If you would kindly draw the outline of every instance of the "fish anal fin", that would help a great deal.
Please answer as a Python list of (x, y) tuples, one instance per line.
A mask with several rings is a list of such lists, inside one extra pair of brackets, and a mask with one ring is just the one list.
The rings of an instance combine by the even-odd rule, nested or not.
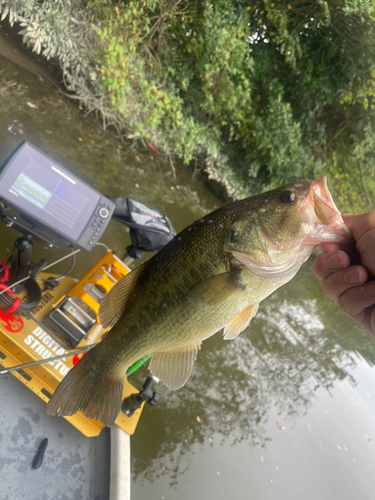
[(259, 307), (259, 303), (254, 304), (246, 308), (226, 325), (224, 329), (224, 340), (230, 340), (234, 339), (245, 329), (246, 329), (250, 322), (257, 312)]
[(218, 304), (226, 299), (234, 293), (244, 289), (246, 287), (240, 282), (241, 268), (237, 268), (225, 273), (221, 274), (206, 280), (192, 289), (188, 297), (188, 299), (192, 304), (200, 307), (204, 307)]
[(158, 352), (153, 354), (149, 366), (150, 371), (166, 385), (172, 390), (176, 390), (182, 387), (187, 381), (192, 371), (195, 359), (200, 348), (201, 342), (199, 341), (195, 343), (182, 348), (166, 352)]
[(99, 320), (104, 329), (113, 326), (117, 321), (123, 312), (124, 311), (128, 296), (134, 285), (137, 279), (145, 267), (146, 262), (126, 275), (114, 285), (101, 302), (99, 309)]

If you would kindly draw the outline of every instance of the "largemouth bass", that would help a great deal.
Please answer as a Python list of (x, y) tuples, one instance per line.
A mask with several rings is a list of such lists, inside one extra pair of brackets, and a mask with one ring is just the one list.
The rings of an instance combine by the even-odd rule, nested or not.
[(322, 242), (343, 242), (349, 240), (350, 235), (331, 197), (324, 176), (312, 182), (297, 182), (260, 195), (239, 201), (217, 210), (196, 221), (180, 233), (157, 254), (119, 281), (100, 303), (99, 318), (103, 327), (113, 326), (102, 342), (87, 353), (62, 381), (48, 403), (47, 411), (50, 415), (69, 416), (81, 410), (86, 417), (96, 419), (107, 425), (113, 424), (120, 410), (123, 383), (127, 368), (146, 354), (153, 353), (149, 368), (153, 374), (174, 390), (183, 386), (189, 378), (202, 341), (224, 328), (224, 340), (235, 339), (248, 325), (256, 313), (260, 302), (278, 288), (292, 279), (302, 264)]

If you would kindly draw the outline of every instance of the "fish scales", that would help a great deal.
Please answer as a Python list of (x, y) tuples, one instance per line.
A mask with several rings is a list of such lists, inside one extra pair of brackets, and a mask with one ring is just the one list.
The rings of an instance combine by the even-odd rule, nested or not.
[(173, 390), (182, 387), (188, 379), (202, 341), (223, 328), (225, 340), (233, 339), (246, 328), (257, 311), (259, 303), (276, 289), (293, 278), (301, 265), (322, 241), (348, 241), (349, 234), (328, 190), (325, 178), (321, 177), (312, 182), (294, 183), (254, 197), (239, 201), (210, 213), (181, 232), (156, 255), (118, 282), (101, 302), (99, 318), (105, 328), (115, 324), (99, 345), (86, 354), (61, 383), (48, 404), (47, 411), (53, 415), (71, 415), (80, 410), (89, 418), (95, 418), (110, 426), (120, 410), (123, 380), (128, 367), (146, 354), (153, 353), (149, 369)]
[[(235, 210), (224, 208), (206, 216), (195, 223), (192, 227), (192, 231), (184, 230), (161, 252), (153, 257), (137, 281), (133, 294), (129, 298), (124, 313), (111, 334), (111, 342), (116, 342), (120, 350), (124, 342), (132, 343), (135, 360), (150, 352), (162, 351), (183, 346), (198, 339), (203, 340), (220, 329), (234, 316), (251, 303), (259, 301), (273, 286), (267, 278), (256, 276), (250, 270), (247, 274), (248, 293), (241, 298), (231, 297), (219, 306), (211, 308), (198, 308), (189, 302), (188, 297), (190, 291), (204, 280), (229, 271), (231, 262), (230, 254), (224, 251), (224, 244), (230, 226), (238, 216)], [(185, 266), (188, 261), (193, 261), (194, 265), (186, 276)], [(176, 310), (180, 311), (178, 315), (172, 314)], [(137, 353), (135, 344), (139, 350)]]

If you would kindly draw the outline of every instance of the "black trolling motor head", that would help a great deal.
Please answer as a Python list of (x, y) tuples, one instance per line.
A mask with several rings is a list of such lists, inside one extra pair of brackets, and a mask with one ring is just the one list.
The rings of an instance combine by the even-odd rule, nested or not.
[(132, 243), (127, 249), (128, 255), (134, 259), (142, 257), (145, 252), (156, 252), (160, 250), (176, 235), (176, 231), (167, 216), (156, 210), (133, 200), (120, 197), (107, 197), (115, 206), (112, 218), (128, 226), (130, 230), (130, 235)]

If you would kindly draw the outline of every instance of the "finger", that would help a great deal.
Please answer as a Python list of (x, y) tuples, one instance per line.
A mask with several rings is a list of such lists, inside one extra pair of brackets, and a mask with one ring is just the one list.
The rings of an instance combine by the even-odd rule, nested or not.
[(351, 257), (352, 266), (354, 264), (360, 263), (364, 265), (372, 275), (375, 275), (375, 254), (373, 250), (375, 243), (375, 210), (359, 215), (346, 214), (342, 216), (351, 231), (356, 242), (356, 252), (348, 252)]
[(347, 214), (343, 214), (343, 219), (346, 224), (351, 231), (355, 240), (358, 241), (366, 232), (375, 227), (375, 210), (359, 215)]
[(346, 244), (332, 243), (322, 243), (321, 247), (325, 253), (330, 253), (335, 251), (342, 250), (347, 254), (348, 254), (350, 259), (351, 265), (358, 265), (362, 263), (358, 250), (357, 250), (355, 241), (354, 240), (351, 242)]
[(317, 256), (314, 261), (313, 266), (316, 273), (318, 277), (324, 279), (331, 275), (334, 272), (348, 268), (350, 264), (350, 260), (348, 255), (342, 250), (339, 250), (328, 253), (324, 253)]
[(373, 306), (366, 309), (365, 319), (360, 323), (373, 334), (375, 334), (375, 307)]
[(368, 274), (365, 268), (361, 266), (353, 266), (347, 269), (333, 273), (323, 280), (322, 285), (322, 289), (325, 295), (332, 300), (337, 301), (347, 291), (352, 288), (365, 283), (367, 279)]
[(347, 290), (340, 296), (338, 301), (341, 308), (347, 315), (361, 323), (363, 322), (367, 314), (367, 309), (375, 304), (375, 281), (370, 282), (360, 286), (356, 286)]
[(354, 315), (346, 312), (347, 316), (361, 325), (373, 334), (375, 334), (375, 305), (371, 305), (368, 307), (363, 309), (359, 313)]
[(358, 240), (356, 244), (357, 251), (358, 251), (360, 256), (363, 264), (368, 270), (372, 275), (375, 275), (375, 251), (374, 253), (375, 245), (375, 226), (363, 234)]
[(345, 246), (338, 243), (336, 243), (326, 242), (321, 244), (322, 250), (323, 248), (324, 253), (328, 253), (339, 250), (343, 250)]

